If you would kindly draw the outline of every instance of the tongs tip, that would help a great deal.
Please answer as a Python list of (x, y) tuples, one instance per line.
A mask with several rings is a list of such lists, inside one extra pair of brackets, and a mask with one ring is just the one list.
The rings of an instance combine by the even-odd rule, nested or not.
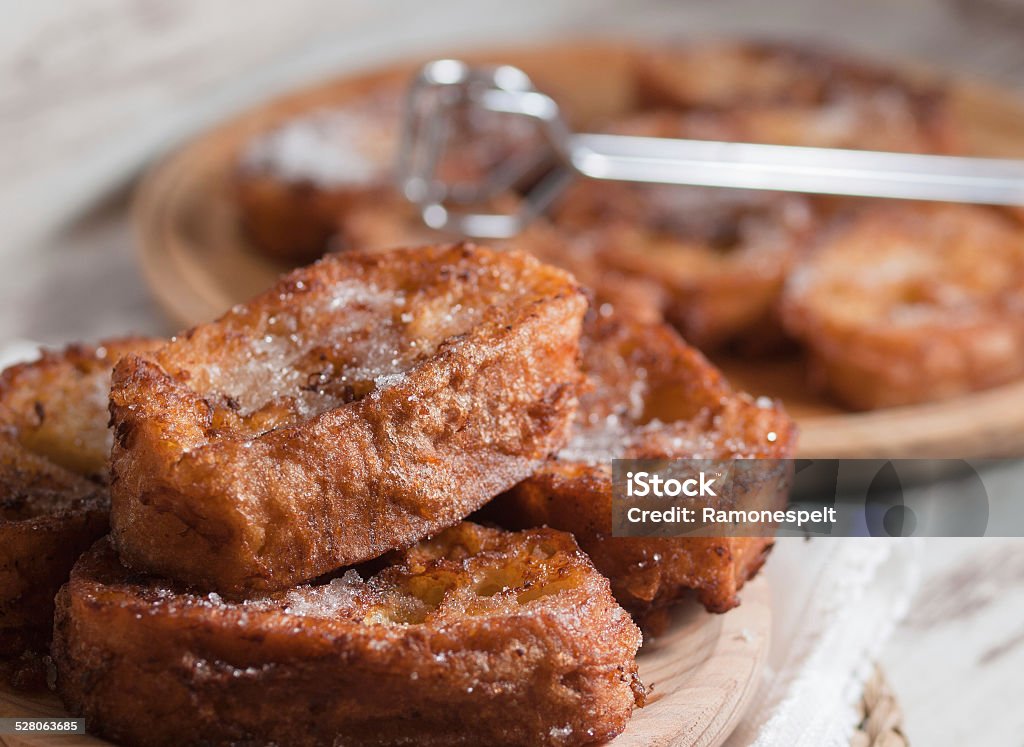
[[(546, 207), (565, 183), (564, 173), (552, 178), (533, 178), (535, 184), (523, 194), (516, 213), (478, 213), (448, 210), (445, 203), (484, 206), (498, 193), (534, 174), (541, 160), (563, 162), (567, 130), (561, 122), (557, 102), (537, 91), (526, 72), (510, 65), (480, 66), (448, 58), (427, 62), (413, 79), (408, 96), (396, 174), (399, 188), (405, 198), (419, 207), (423, 222), (432, 229), (452, 231), (481, 238), (507, 238), (515, 234)], [(546, 142), (551, 151), (545, 150), (543, 160), (536, 157), (523, 158), (490, 169), (485, 183), (471, 188), (447, 183), (438, 176), (443, 154), (451, 139), (452, 119), (461, 107), (489, 111), (495, 114), (526, 117), (540, 124), (541, 142)]]

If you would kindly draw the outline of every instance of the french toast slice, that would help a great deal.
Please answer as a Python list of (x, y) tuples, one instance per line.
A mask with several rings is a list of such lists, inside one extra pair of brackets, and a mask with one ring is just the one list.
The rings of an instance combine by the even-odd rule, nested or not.
[[(760, 568), (774, 540), (770, 537), (612, 537), (612, 458), (680, 458), (711, 459), (752, 458), (787, 459), (795, 456), (796, 427), (776, 401), (753, 398), (732, 390), (722, 375), (667, 325), (636, 322), (620, 315), (589, 315), (581, 343), (582, 363), (587, 379), (570, 441), (545, 467), (494, 502), (487, 514), (501, 523), (514, 527), (546, 525), (573, 533), (596, 567), (610, 579), (614, 596), (644, 627), (656, 628), (665, 608), (693, 592), (708, 611), (724, 612), (738, 604), (737, 592)], [(784, 499), (788, 480), (766, 483), (779, 489)]]
[(336, 254), (287, 275), (274, 287), (213, 322), (195, 327), (149, 355), (127, 357), (115, 370), (110, 402), (115, 439), (112, 455), (112, 531), (121, 558), (131, 567), (230, 595), (284, 588), (409, 544), (454, 523), (527, 476), (566, 441), (576, 404), (578, 339), (587, 301), (570, 276), (525, 254), (463, 244), (377, 252)]
[(252, 139), (241, 151), (232, 184), (244, 230), (261, 252), (276, 259), (301, 265), (320, 256), (339, 216), (391, 193), (391, 165), (397, 151), (402, 91), (396, 86), (385, 85), (379, 90), (366, 92), (343, 107), (317, 109), (285, 121)]
[(382, 570), (365, 579), (354, 569), (331, 581), (231, 603), (215, 595), (197, 595), (163, 580), (136, 574), (121, 566), (109, 542), (103, 539), (82, 558), (59, 596), (54, 648), (59, 692), (72, 713), (85, 716), (88, 730), (119, 742), (149, 746), (192, 744), (361, 745), (575, 745), (603, 741), (621, 732), (634, 707), (644, 702), (635, 659), (641, 633), (614, 600), (607, 584), (568, 534), (544, 529), (514, 533), (463, 523), (393, 556)]
[(122, 339), (103, 342), (96, 346), (74, 345), (58, 351), (44, 351), (38, 360), (9, 367), (0, 374), (0, 659), (7, 660), (8, 675), (19, 684), (39, 684), (40, 670), (38, 656), (46, 652), (52, 631), (53, 599), (78, 556), (108, 530), (107, 462), (111, 438), (106, 426), (111, 368), (121, 355), (157, 345), (156, 340)]
[[(324, 253), (339, 221), (384, 202), (395, 202), (400, 198), (394, 186), (394, 165), (398, 155), (405, 87), (404, 81), (384, 83), (336, 106), (317, 109), (286, 120), (253, 138), (240, 152), (232, 183), (242, 226), (259, 251), (273, 258), (295, 265), (312, 261)], [(476, 182), (501, 161), (514, 157), (540, 142), (532, 125), (522, 118), (495, 115), (485, 111), (456, 109), (452, 116), (453, 130), (448, 139), (460, 146), (448, 149), (438, 165), (439, 175), (451, 183)]]
[[(750, 349), (774, 349), (782, 339), (775, 311), (785, 277), (817, 228), (817, 217), (810, 200), (803, 195), (737, 190), (580, 180), (571, 186), (556, 205), (551, 220), (560, 231), (573, 236), (578, 255), (589, 251), (590, 264), (660, 289), (655, 296), (664, 314), (690, 342), (705, 350), (734, 345)], [(620, 119), (608, 128), (617, 134), (669, 138), (714, 136), (724, 140), (734, 139), (726, 125), (729, 115), (716, 118), (712, 128), (693, 129), (691, 115), (662, 111), (634, 115)]]
[[(844, 53), (804, 44), (746, 41), (700, 43), (648, 50), (638, 55), (634, 71), (637, 105), (641, 110), (663, 109), (712, 115), (716, 130), (726, 121), (733, 136), (722, 139), (711, 133), (708, 138), (799, 145), (891, 151), (949, 153), (961, 148), (961, 137), (950, 109), (948, 87), (943, 80), (930, 80)], [(700, 128), (699, 117), (692, 127)]]
[(1012, 212), (975, 205), (925, 204), (871, 205), (842, 221), (823, 236), (819, 247), (789, 278), (782, 303), (783, 324), (808, 349), (812, 380), (843, 404), (854, 409), (872, 409), (939, 400), (1001, 384), (1024, 375), (1024, 226)]

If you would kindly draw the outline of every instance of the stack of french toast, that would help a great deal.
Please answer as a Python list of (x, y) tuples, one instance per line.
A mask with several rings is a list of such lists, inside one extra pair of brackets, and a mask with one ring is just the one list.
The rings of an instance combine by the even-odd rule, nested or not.
[(524, 252), (462, 244), (337, 253), (284, 276), (276, 286), (218, 318), (167, 340), (128, 339), (70, 348), (6, 370), (0, 378), (2, 520), (0, 524), (0, 642), (22, 685), (48, 661), (57, 691), (71, 713), (85, 716), (89, 731), (123, 744), (585, 744), (619, 734), (646, 694), (636, 669), (642, 628), (659, 625), (668, 606), (693, 597), (717, 613), (738, 604), (737, 592), (764, 562), (772, 538), (618, 538), (612, 536), (612, 457), (787, 457), (793, 455), (796, 429), (777, 403), (734, 392), (714, 368), (664, 323), (635, 320), (606, 306), (593, 307), (573, 276)]

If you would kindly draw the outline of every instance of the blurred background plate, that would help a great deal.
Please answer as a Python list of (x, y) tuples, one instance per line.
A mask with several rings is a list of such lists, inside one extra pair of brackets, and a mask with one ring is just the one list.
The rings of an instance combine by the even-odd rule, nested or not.
[[(138, 190), (134, 214), (137, 238), (145, 279), (162, 307), (179, 325), (188, 326), (211, 319), (270, 285), (288, 267), (263, 257), (253, 249), (241, 231), (229, 183), (239, 151), (253, 136), (299, 114), (328, 105), (337, 105), (387, 81), (404, 80), (424, 60), (415, 60), (364, 74), (347, 76), (297, 91), (250, 110), (197, 137), (152, 168)], [(1011, 456), (1024, 453), (1024, 381), (942, 402), (863, 413), (845, 412), (807, 388), (799, 360), (751, 361), (717, 360), (732, 381), (753, 394), (780, 397), (801, 426), (801, 456), (831, 458), (883, 457), (960, 458)], [(613, 42), (582, 42), (530, 49), (511, 49), (458, 55), (474, 61), (511, 63), (525, 69), (542, 87), (585, 120), (621, 112), (629, 102), (629, 45)], [(982, 83), (961, 81), (953, 83), (952, 108), (965, 127), (969, 149), (981, 155), (1024, 156), (1024, 136), (1019, 125), (1024, 119), (1024, 106), (1015, 96)]]

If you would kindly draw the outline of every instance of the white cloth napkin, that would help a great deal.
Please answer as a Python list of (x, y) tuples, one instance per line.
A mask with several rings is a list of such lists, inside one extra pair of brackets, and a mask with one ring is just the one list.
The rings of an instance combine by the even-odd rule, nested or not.
[(772, 592), (773, 627), (771, 648), (761, 684), (745, 716), (727, 743), (728, 747), (755, 746), (818, 747), (847, 747), (858, 718), (857, 704), (878, 653), (903, 615), (918, 584), (923, 544), (917, 539), (863, 538), (780, 538), (766, 566)]

